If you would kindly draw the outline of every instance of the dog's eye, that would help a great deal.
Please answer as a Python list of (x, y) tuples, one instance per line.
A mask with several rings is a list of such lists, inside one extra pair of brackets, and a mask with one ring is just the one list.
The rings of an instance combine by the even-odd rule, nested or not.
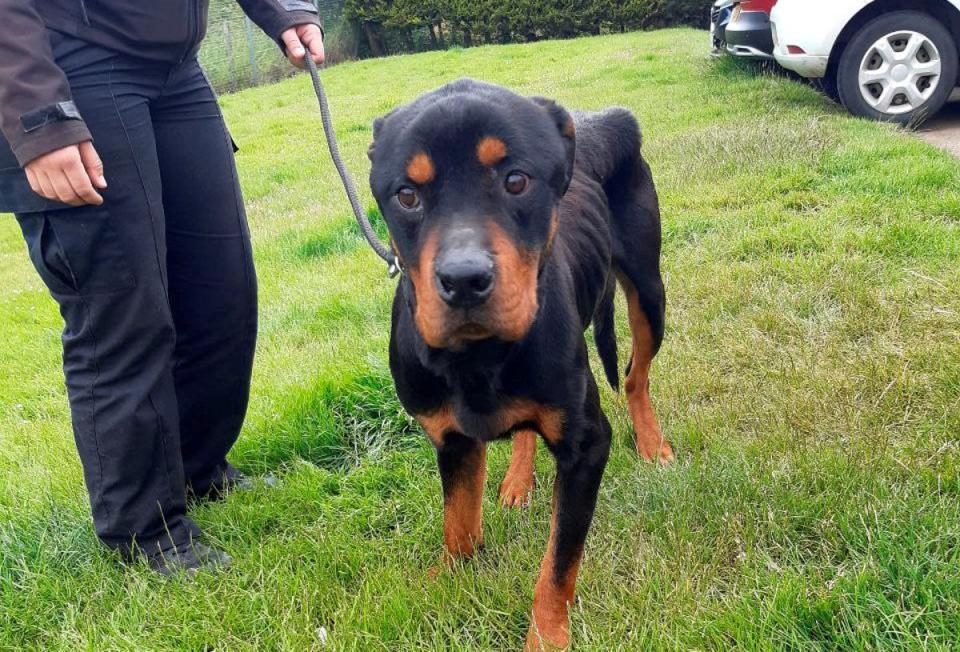
[(525, 191), (528, 185), (529, 179), (527, 175), (518, 171), (514, 171), (507, 175), (505, 183), (505, 187), (508, 193), (515, 195), (519, 195)]
[(398, 191), (396, 196), (398, 201), (403, 208), (407, 210), (413, 210), (419, 207), (420, 203), (420, 199), (416, 191), (409, 187), (401, 187)]

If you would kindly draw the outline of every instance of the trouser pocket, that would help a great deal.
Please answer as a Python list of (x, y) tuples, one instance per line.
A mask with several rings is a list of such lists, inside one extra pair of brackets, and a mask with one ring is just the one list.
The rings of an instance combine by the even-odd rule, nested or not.
[(40, 276), (54, 295), (87, 295), (123, 291), (135, 287), (136, 281), (130, 264), (113, 227), (110, 212), (104, 206), (85, 206), (76, 208), (29, 213), (18, 213), (17, 218), (27, 244), (30, 257)]

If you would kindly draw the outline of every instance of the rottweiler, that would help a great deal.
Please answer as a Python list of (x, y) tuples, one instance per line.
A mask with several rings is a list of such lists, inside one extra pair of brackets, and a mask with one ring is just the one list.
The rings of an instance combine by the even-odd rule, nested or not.
[(370, 150), (372, 191), (388, 226), (393, 250), (404, 271), (394, 296), (389, 354), (391, 370), (401, 404), (420, 423), (436, 449), (444, 502), (444, 558), (468, 558), (483, 542), (481, 515), (488, 441), (513, 437), (512, 459), (499, 493), (503, 505), (525, 505), (533, 488), (536, 439), (541, 437), (556, 461), (551, 529), (535, 590), (527, 649), (565, 648), (569, 641), (569, 607), (611, 442), (611, 430), (588, 359), (586, 329), (593, 323), (595, 342), (609, 385), (619, 388), (613, 293), (618, 282), (625, 295), (633, 346), (624, 384), (640, 456), (666, 464), (674, 455), (659, 427), (649, 397), (649, 372), (664, 332), (665, 296), (659, 265), (661, 236), (658, 200), (650, 170), (641, 153), (641, 134), (633, 114), (619, 107), (596, 113), (570, 113), (550, 99), (521, 96), (501, 87), (469, 79), (447, 84), (376, 120)]

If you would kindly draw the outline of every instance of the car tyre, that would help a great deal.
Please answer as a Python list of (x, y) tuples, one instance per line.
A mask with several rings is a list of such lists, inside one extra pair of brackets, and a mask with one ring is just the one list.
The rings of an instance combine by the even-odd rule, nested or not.
[(840, 103), (840, 99), (837, 84), (836, 75), (829, 71), (824, 77), (811, 80), (814, 87), (834, 103)]
[(956, 83), (958, 64), (957, 46), (950, 32), (931, 15), (915, 11), (897, 11), (877, 17), (866, 24), (855, 33), (842, 52), (836, 70), (837, 89), (841, 103), (853, 114), (872, 119), (915, 126), (938, 111), (948, 99)]

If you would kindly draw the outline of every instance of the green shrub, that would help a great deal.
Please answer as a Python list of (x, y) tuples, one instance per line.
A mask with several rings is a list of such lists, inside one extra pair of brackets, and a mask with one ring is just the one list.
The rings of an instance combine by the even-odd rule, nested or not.
[(377, 56), (390, 53), (445, 47), (450, 44), (469, 46), (478, 43), (523, 42), (640, 29), (658, 28), (679, 25), (706, 26), (709, 12), (709, 0), (513, 0), (506, 2), (499, 0), (345, 0), (343, 17), (358, 26), (361, 33), (358, 54)]

